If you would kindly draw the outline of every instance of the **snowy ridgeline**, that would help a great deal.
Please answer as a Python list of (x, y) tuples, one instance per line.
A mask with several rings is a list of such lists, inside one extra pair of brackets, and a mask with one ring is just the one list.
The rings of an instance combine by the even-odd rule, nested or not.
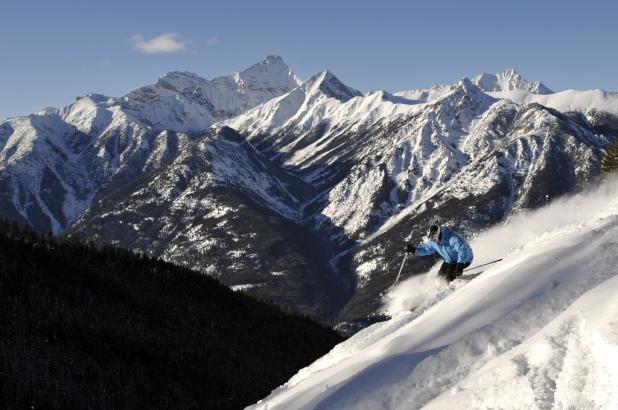
[(618, 180), (593, 191), (558, 201), (543, 209), (515, 217), (506, 224), (481, 234), (472, 243), (478, 263), (503, 257), (503, 261), (490, 267), (471, 281), (458, 280), (453, 289), (436, 283), (437, 265), (425, 275), (414, 277), (402, 283), (384, 298), (384, 311), (393, 318), (364, 329), (300, 372), (252, 409), (394, 409), (495, 408), (510, 409), (581, 408), (618, 409), (618, 234)]

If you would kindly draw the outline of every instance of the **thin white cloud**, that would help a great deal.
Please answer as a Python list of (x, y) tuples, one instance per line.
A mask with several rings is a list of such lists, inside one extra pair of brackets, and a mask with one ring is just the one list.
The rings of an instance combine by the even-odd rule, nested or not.
[(207, 45), (210, 47), (218, 45), (220, 43), (220, 39), (218, 37), (212, 36), (207, 39)]
[(192, 41), (186, 39), (181, 35), (177, 33), (164, 33), (147, 41), (142, 34), (137, 34), (131, 37), (131, 41), (135, 49), (141, 53), (150, 54), (171, 53), (183, 51), (187, 51), (192, 43)]

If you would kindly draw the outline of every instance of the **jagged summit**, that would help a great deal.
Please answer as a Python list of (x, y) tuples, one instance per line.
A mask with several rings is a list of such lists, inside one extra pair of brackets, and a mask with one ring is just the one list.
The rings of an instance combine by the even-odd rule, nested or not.
[(206, 82), (204, 78), (195, 73), (187, 71), (172, 71), (160, 76), (155, 85), (172, 90), (177, 92), (181, 92), (185, 89), (199, 86)]
[(283, 61), (283, 59), (281, 56), (277, 55), (269, 55), (265, 58), (264, 62), (276, 62)]
[(246, 88), (252, 90), (259, 88), (263, 88), (277, 90), (290, 90), (300, 85), (301, 81), (284, 61), (282, 57), (275, 55), (269, 55), (263, 60), (240, 72), (233, 73), (231, 76), (218, 77), (212, 81), (217, 82), (224, 81), (228, 78), (232, 77), (237, 85), (241, 88)]
[(48, 106), (35, 113), (35, 115), (50, 115), (55, 114), (60, 110), (56, 107)]
[(467, 88), (476, 88), (476, 87), (473, 83), (468, 77), (464, 77), (455, 84), (458, 86), (459, 86)]
[(345, 85), (331, 72), (325, 69), (312, 76), (290, 92), (256, 107), (226, 122), (232, 128), (259, 133), (267, 130), (271, 131), (284, 127), (290, 127), (300, 129), (310, 129), (322, 121), (325, 115), (334, 113), (340, 106), (353, 98), (363, 96), (361, 92)]
[(511, 68), (497, 74), (493, 74), (483, 73), (475, 77), (473, 81), (477, 85), (484, 91), (486, 92), (509, 91), (519, 89), (538, 94), (550, 94), (554, 92), (537, 80), (532, 82), (521, 77), (521, 75)]
[(160, 77), (157, 83), (137, 89), (121, 98), (121, 105), (130, 110), (138, 119), (161, 130), (166, 129), (176, 131), (198, 131), (207, 129), (214, 123), (237, 115), (274, 98), (290, 91), (299, 85), (300, 81), (281, 57), (272, 55), (242, 71), (208, 80), (194, 73), (185, 71), (172, 71)]
[[(77, 97), (74, 103), (61, 108), (47, 108), (31, 116), (13, 118), (0, 122), (0, 181), (18, 181), (7, 190), (8, 194), (0, 197), (0, 210), (23, 223), (29, 223), (37, 229), (61, 232), (83, 211), (90, 206), (92, 199), (115, 175), (125, 172), (135, 174), (163, 163), (174, 149), (173, 132), (203, 133), (214, 123), (237, 115), (290, 91), (298, 86), (299, 80), (280, 57), (269, 56), (264, 60), (240, 72), (210, 80), (188, 71), (172, 71), (161, 76), (156, 83), (135, 90), (120, 98), (94, 94)], [(130, 158), (145, 158), (154, 146), (158, 147), (149, 162), (140, 166)]]
[(354, 89), (346, 85), (337, 78), (333, 73), (326, 69), (325, 69), (311, 77), (300, 86), (309, 94), (317, 92), (321, 92), (330, 97), (335, 98), (341, 101), (346, 101), (354, 97), (363, 95), (360, 91)]
[(471, 97), (477, 100), (489, 100), (494, 101), (494, 99), (487, 95), (484, 90), (467, 77), (464, 77), (452, 86), (446, 87), (443, 90), (443, 95), (445, 96), (454, 95), (459, 96), (466, 95)]
[(248, 72), (253, 70), (257, 70), (260, 67), (282, 67), (289, 70), (289, 67), (281, 56), (277, 55), (267, 55), (263, 60), (259, 62), (254, 64), (245, 70), (243, 72)]
[(434, 103), (445, 98), (450, 95), (456, 93), (472, 94), (476, 97), (483, 98), (487, 97), (482, 95), (488, 90), (484, 90), (478, 83), (475, 78), (474, 80), (464, 77), (454, 84), (446, 85), (441, 85), (437, 84), (427, 89), (416, 89), (399, 91), (392, 94), (394, 96), (403, 98), (409, 102), (424, 103)]
[(274, 90), (281, 89), (285, 89), (290, 90), (298, 86), (301, 82), (280, 56), (270, 55), (263, 60), (242, 71), (235, 72), (229, 75), (221, 76), (215, 78), (209, 81), (197, 74), (189, 71), (172, 71), (165, 74), (160, 77), (155, 85), (178, 92), (197, 87), (207, 87), (213, 84), (221, 86), (235, 87), (240, 90), (256, 90), (263, 88)]

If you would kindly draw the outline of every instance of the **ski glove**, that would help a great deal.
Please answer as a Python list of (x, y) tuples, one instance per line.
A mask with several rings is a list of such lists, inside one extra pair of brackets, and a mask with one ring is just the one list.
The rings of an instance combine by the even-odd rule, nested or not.
[(408, 242), (408, 243), (405, 244), (405, 252), (410, 253), (415, 253), (416, 249), (412, 244)]
[(462, 271), (470, 264), (464, 263), (457, 263), (455, 269), (455, 270), (456, 275), (460, 275), (464, 272)]

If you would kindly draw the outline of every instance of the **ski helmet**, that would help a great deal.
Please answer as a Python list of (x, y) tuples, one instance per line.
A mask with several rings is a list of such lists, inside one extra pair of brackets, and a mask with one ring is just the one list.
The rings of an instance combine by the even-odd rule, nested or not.
[(440, 231), (439, 226), (437, 225), (431, 225), (428, 232), (428, 237), (438, 239), (438, 238)]

